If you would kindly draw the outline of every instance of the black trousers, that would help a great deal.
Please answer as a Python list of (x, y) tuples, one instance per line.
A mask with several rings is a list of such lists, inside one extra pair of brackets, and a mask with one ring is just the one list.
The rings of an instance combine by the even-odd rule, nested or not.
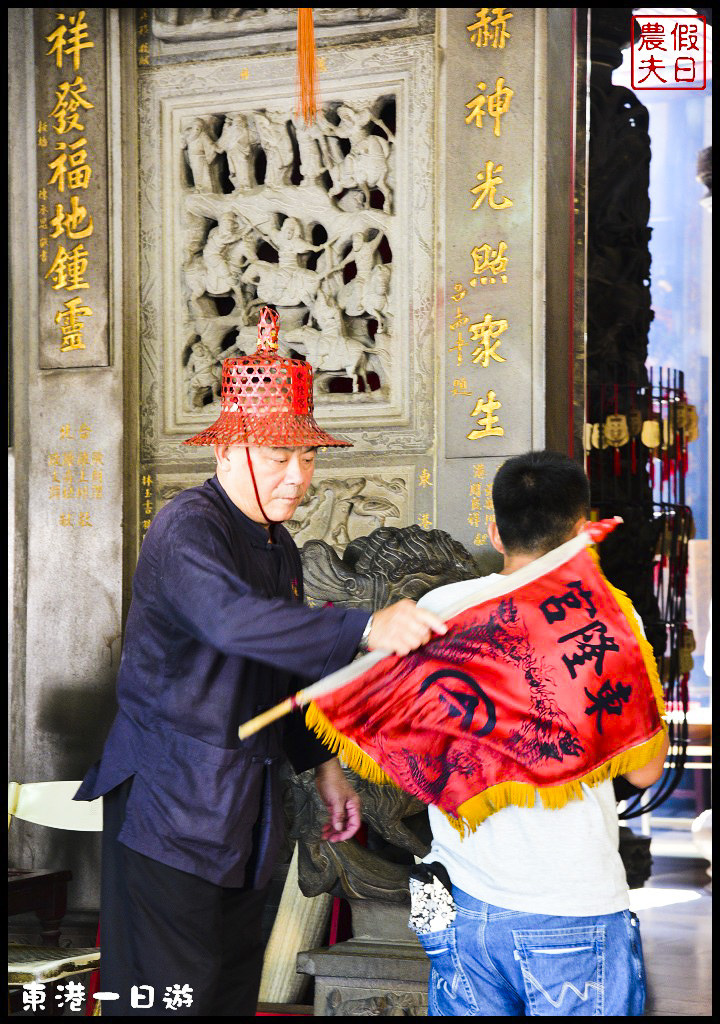
[(267, 891), (221, 887), (153, 860), (117, 842), (132, 781), (127, 781), (105, 796), (102, 860), (100, 991), (118, 993), (119, 1000), (102, 1000), (102, 1016), (165, 1015), (208, 1016), (255, 1016), (264, 952), (261, 924)]

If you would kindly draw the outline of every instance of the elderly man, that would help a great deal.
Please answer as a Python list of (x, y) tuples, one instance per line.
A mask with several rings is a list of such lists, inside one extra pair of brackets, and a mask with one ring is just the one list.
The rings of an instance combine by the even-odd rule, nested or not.
[(303, 680), (315, 680), (351, 661), (358, 650), (382, 649), (404, 655), (446, 628), (438, 617), (405, 600), (375, 613), (341, 608), (310, 609), (302, 603), (302, 567), (297, 547), (282, 524), (291, 519), (313, 477), (316, 447), (349, 445), (325, 433), (313, 419), (312, 370), (306, 363), (277, 356), (277, 315), (267, 308), (262, 313), (256, 354), (224, 361), (221, 415), (214, 425), (185, 443), (214, 446), (216, 476), (181, 493), (159, 512), (145, 538), (135, 574), (117, 686), (119, 710), (99, 762), (88, 772), (76, 799), (104, 798), (101, 928), (101, 988), (120, 997), (103, 1003), (103, 1015), (254, 1015), (262, 965), (261, 917), (267, 888), (283, 836), (278, 774), (281, 757), (288, 756), (297, 771), (315, 767), (317, 788), (329, 812), (324, 838), (336, 842), (351, 837), (360, 825), (360, 802), (337, 762), (306, 729), (300, 712), (241, 743), (236, 733), (240, 724), (286, 697)]

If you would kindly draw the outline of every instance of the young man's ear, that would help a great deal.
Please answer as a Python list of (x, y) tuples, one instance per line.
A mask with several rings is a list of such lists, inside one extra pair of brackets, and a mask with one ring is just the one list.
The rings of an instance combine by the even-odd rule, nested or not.
[(581, 515), (573, 526), (572, 530), (568, 539), (571, 539), (579, 535), (580, 531), (581, 531), (588, 521), (585, 515)]
[(488, 536), (492, 545), (501, 555), (505, 556), (505, 550), (501, 540), (495, 520), (488, 520), (487, 524)]

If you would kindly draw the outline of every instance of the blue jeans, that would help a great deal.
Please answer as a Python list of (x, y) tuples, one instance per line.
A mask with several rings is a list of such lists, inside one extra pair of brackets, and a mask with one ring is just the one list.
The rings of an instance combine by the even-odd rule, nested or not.
[(638, 919), (629, 910), (596, 917), (570, 917), (539, 915), (499, 908), (473, 898), (457, 888), (452, 889), (457, 911), (453, 928), (418, 936), (431, 962), (428, 1016), (575, 1016), (642, 1016), (645, 1000), (645, 975)]

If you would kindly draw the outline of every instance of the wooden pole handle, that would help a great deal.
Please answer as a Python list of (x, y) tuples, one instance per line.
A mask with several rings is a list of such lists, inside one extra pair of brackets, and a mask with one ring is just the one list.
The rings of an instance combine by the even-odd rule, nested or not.
[(239, 738), (243, 740), (254, 734), (274, 721), (291, 712), (297, 705), (297, 701), (292, 698), (287, 698), (286, 700), (272, 708), (264, 712), (240, 726), (238, 733)]

